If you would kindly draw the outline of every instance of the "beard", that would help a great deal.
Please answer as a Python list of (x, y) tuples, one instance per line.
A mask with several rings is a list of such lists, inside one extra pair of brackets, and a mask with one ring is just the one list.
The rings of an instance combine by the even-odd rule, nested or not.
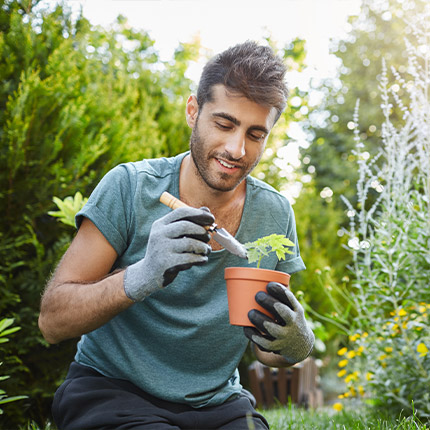
[[(191, 156), (197, 171), (195, 173), (207, 186), (214, 190), (224, 192), (230, 191), (236, 188), (256, 166), (260, 160), (262, 154), (251, 164), (241, 159), (235, 159), (227, 152), (207, 151), (205, 139), (201, 137), (198, 128), (198, 119), (192, 131), (190, 142), (190, 146)], [(239, 163), (240, 170), (237, 175), (231, 175), (227, 173), (217, 172), (211, 172), (211, 159), (221, 158), (232, 163)]]

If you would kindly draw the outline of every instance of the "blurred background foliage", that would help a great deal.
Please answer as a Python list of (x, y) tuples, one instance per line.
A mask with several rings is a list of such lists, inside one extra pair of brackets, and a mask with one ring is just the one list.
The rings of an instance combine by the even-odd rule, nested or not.
[[(37, 324), (40, 297), (47, 279), (72, 238), (73, 230), (47, 214), (54, 209), (53, 196), (63, 199), (80, 191), (86, 198), (105, 173), (118, 163), (150, 157), (171, 156), (187, 150), (190, 132), (184, 120), (185, 102), (195, 85), (184, 76), (189, 64), (202, 56), (199, 41), (180, 44), (170, 62), (161, 61), (148, 34), (131, 28), (121, 15), (109, 29), (93, 27), (83, 15), (72, 21), (68, 8), (60, 5), (52, 11), (37, 10), (37, 0), (0, 0), (0, 203), (2, 210), (0, 221), (0, 316), (14, 319), (22, 329), (1, 349), (2, 372), (12, 376), (1, 384), (9, 395), (28, 395), (27, 399), (6, 405), (1, 419), (5, 428), (14, 428), (30, 419), (42, 424), (49, 420), (53, 393), (64, 377), (75, 350), (75, 340), (49, 347), (41, 336)], [(405, 63), (403, 45), (404, 15), (421, 7), (423, 1), (395, 0), (374, 2), (364, 0), (360, 15), (350, 19), (351, 29), (345, 40), (333, 41), (332, 52), (339, 60), (339, 75), (328, 80), (312, 82), (308, 90), (292, 88), (287, 108), (272, 134), (261, 162), (254, 174), (288, 195), (290, 189), (298, 189), (294, 201), (301, 252), (308, 269), (294, 276), (291, 286), (294, 292), (302, 291), (305, 303), (322, 314), (334, 313), (322, 274), (330, 275), (330, 282), (343, 286), (351, 258), (341, 229), (348, 221), (339, 195), (354, 199), (356, 174), (353, 146), (353, 113), (357, 98), (361, 100), (360, 138), (376, 148), (379, 144), (382, 119), (378, 88), (382, 57), (399, 68)], [(320, 324), (317, 317), (310, 315), (315, 322), (321, 342), (314, 353), (328, 363), (344, 337), (334, 324)], [(281, 48), (268, 37), (268, 42), (282, 55), (290, 71), (302, 72), (306, 66), (306, 42), (297, 38)], [(293, 165), (285, 148), (296, 140), (291, 130), (299, 122), (306, 133), (306, 142), (300, 144), (299, 164)], [(316, 105), (310, 103), (310, 92), (320, 93), (320, 102)], [(242, 364), (243, 370), (251, 359), (248, 353)]]

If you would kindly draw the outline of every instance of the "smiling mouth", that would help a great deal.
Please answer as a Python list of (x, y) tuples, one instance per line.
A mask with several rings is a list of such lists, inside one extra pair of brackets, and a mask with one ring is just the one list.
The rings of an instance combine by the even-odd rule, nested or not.
[(217, 158), (217, 160), (222, 166), (227, 168), (230, 169), (234, 169), (239, 167), (234, 165), (233, 165), (223, 160)]

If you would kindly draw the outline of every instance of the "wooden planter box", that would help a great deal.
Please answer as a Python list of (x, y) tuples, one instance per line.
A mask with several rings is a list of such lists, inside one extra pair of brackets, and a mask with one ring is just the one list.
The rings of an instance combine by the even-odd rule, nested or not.
[(249, 366), (248, 371), (251, 392), (255, 396), (257, 403), (257, 407), (264, 408), (268, 408), (274, 405), (277, 401), (282, 404), (286, 405), (290, 402), (301, 406), (315, 408), (323, 405), (323, 398), (322, 391), (318, 386), (318, 368), (313, 357), (308, 357), (305, 361), (288, 368), (271, 368), (266, 366), (259, 362), (254, 362)]

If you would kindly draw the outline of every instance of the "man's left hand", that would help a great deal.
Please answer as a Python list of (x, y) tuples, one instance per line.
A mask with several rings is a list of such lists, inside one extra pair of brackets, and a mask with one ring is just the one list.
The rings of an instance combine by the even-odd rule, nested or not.
[(256, 328), (250, 327), (244, 327), (244, 334), (259, 347), (262, 351), (273, 352), (282, 355), (288, 363), (294, 364), (303, 360), (311, 353), (315, 339), (314, 335), (305, 318), (303, 308), (291, 291), (281, 284), (272, 282), (267, 285), (267, 293), (261, 291), (256, 294), (256, 301), (273, 315), (273, 319), (255, 309), (249, 311), (248, 316), (249, 320), (254, 324)]

